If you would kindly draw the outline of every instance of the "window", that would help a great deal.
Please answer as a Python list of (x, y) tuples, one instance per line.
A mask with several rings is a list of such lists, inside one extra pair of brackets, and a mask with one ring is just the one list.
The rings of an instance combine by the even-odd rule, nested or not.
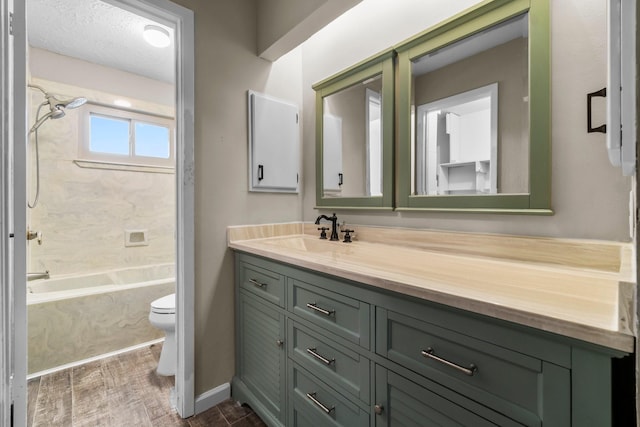
[(79, 149), (80, 157), (85, 160), (112, 163), (152, 166), (175, 167), (173, 120), (160, 116), (134, 112), (91, 104), (85, 110), (84, 124), (85, 130)]

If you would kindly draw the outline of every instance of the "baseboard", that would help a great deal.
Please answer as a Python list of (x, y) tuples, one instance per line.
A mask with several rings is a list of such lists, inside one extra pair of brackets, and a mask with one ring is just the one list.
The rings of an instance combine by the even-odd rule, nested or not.
[(230, 398), (230, 383), (225, 383), (223, 384), (203, 393), (196, 397), (195, 402), (195, 414), (201, 413)]

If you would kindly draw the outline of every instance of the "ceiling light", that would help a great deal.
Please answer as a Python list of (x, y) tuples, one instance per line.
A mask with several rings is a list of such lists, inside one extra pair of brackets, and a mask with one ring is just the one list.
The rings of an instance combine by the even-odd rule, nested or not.
[(162, 48), (166, 47), (170, 45), (170, 34), (166, 29), (156, 25), (146, 25), (144, 29), (143, 36), (146, 41), (151, 45), (155, 47)]

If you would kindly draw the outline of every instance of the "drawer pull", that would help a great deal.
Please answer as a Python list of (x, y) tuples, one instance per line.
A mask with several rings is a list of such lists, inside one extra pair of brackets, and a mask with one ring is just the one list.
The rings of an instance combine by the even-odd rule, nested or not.
[(306, 350), (308, 354), (312, 355), (314, 357), (323, 363), (327, 365), (331, 365), (336, 360), (334, 359), (328, 359), (316, 352), (316, 348), (307, 348)]
[(313, 303), (308, 303), (307, 302), (306, 307), (311, 309), (327, 316), (330, 316), (335, 313), (335, 310), (328, 310), (318, 307), (315, 302)]
[(476, 365), (472, 364), (468, 368), (464, 367), (435, 355), (435, 351), (430, 347), (426, 350), (422, 350), (421, 353), (425, 358), (429, 358), (444, 364), (457, 370), (469, 376), (472, 376), (479, 371)]
[(314, 404), (324, 411), (326, 414), (330, 414), (335, 408), (335, 406), (329, 408), (316, 399), (316, 392), (312, 392), (314, 393), (308, 393), (306, 394), (307, 398), (311, 400)]
[(267, 284), (265, 283), (261, 283), (254, 279), (249, 279), (249, 282), (256, 286), (257, 287), (262, 288), (267, 286)]

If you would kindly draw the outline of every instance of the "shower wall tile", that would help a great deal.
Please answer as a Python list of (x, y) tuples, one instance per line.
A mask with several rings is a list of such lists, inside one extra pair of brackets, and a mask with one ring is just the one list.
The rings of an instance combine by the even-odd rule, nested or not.
[[(81, 167), (73, 162), (78, 159), (78, 147), (83, 136), (83, 107), (68, 111), (64, 118), (46, 121), (38, 130), (40, 165), (40, 199), (36, 208), (29, 210), (29, 229), (43, 232), (43, 243), (39, 246), (35, 240), (29, 241), (29, 271), (35, 272), (49, 270), (52, 275), (99, 271), (117, 268), (169, 262), (174, 261), (175, 243), (175, 174), (88, 168)], [(91, 101), (109, 104), (126, 94), (108, 94), (34, 78), (34, 82), (52, 93), (66, 97), (84, 96)], [(125, 233), (127, 229), (147, 229), (148, 246), (125, 247)], [(35, 136), (32, 132), (29, 143), (30, 147), (28, 196), (31, 201), (35, 196)], [(173, 110), (166, 106), (140, 101), (135, 105), (149, 112), (173, 116)], [(30, 90), (30, 123), (34, 123), (37, 107), (43, 100), (42, 92)]]

